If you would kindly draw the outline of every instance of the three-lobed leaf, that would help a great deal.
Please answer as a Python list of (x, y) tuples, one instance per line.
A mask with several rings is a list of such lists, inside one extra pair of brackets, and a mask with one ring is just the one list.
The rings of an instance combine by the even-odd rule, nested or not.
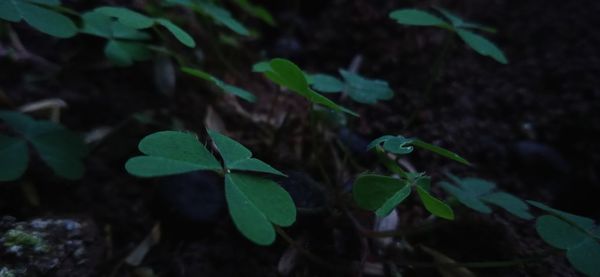
[[(313, 74), (308, 76), (307, 80), (313, 89), (320, 92), (325, 93), (335, 93), (343, 91), (344, 87), (344, 83), (340, 80), (333, 76), (325, 74)], [(260, 71), (260, 65), (259, 68)]]
[(365, 104), (374, 104), (381, 100), (389, 100), (393, 98), (394, 94), (393, 90), (391, 89), (386, 81), (374, 79), (369, 79), (352, 72), (344, 70), (339, 70), (340, 74), (343, 78), (345, 82), (345, 90), (349, 97), (353, 99), (354, 101)]
[(200, 170), (222, 170), (221, 165), (211, 153), (200, 143), (195, 135), (188, 133), (173, 131), (162, 131), (147, 136), (140, 141), (138, 148), (146, 156), (140, 156), (134, 157), (128, 160), (125, 167), (130, 174), (141, 177), (153, 177), (185, 173)]
[(208, 133), (216, 146), (224, 162), (227, 169), (268, 173), (282, 176), (286, 176), (286, 175), (267, 164), (257, 159), (253, 158), (250, 150), (234, 140), (213, 130), (208, 130)]
[(290, 195), (280, 186), (272, 180), (250, 175), (238, 173), (228, 173), (225, 177), (225, 190), (228, 207), (234, 223), (240, 232), (252, 241), (260, 245), (269, 245), (275, 240), (275, 233), (272, 224), (274, 224), (285, 227), (294, 223), (296, 218), (296, 209), (293, 201)]
[(495, 33), (494, 29), (475, 23), (465, 21), (461, 18), (450, 12), (444, 9), (436, 8), (440, 13), (449, 20), (451, 24), (438, 17), (427, 12), (415, 9), (403, 9), (394, 11), (390, 13), (390, 18), (394, 19), (401, 24), (419, 26), (432, 26), (446, 29), (456, 33), (468, 46), (481, 55), (490, 57), (502, 64), (507, 64), (508, 61), (503, 52), (493, 43), (482, 36), (471, 31), (474, 29)]
[(495, 191), (496, 187), (494, 183), (478, 178), (459, 178), (453, 175), (449, 174), (450, 179), (452, 179), (455, 184), (447, 182), (441, 182), (440, 185), (444, 190), (454, 196), (459, 202), (468, 207), (479, 212), (487, 214), (493, 211), (487, 204), (495, 205), (520, 218), (527, 220), (534, 218), (529, 211), (528, 205), (522, 200), (509, 193), (499, 191)]
[(550, 245), (559, 249), (566, 250), (566, 256), (570, 263), (579, 271), (589, 276), (600, 276), (600, 269), (597, 265), (598, 260), (600, 260), (600, 226), (596, 225), (592, 219), (575, 215), (554, 209), (542, 203), (533, 201), (529, 201), (529, 203), (551, 214), (545, 215), (539, 217), (536, 222), (536, 229), (541, 238)]
[[(20, 113), (5, 111), (0, 111), (0, 117), (4, 122), (30, 142), (37, 151), (41, 159), (58, 175), (67, 179), (78, 179), (84, 174), (84, 166), (82, 160), (87, 153), (87, 148), (81, 137), (60, 125), (49, 121), (39, 121)], [(13, 180), (21, 176), (25, 170), (28, 159), (28, 152), (26, 143), (22, 140), (3, 136), (1, 144), (3, 152), (15, 156), (7, 156), (15, 159), (10, 162), (3, 159), (0, 163), (6, 163), (5, 166), (10, 167), (15, 170), (12, 175), (8, 174), (4, 175), (6, 180)]]
[(77, 32), (77, 28), (73, 21), (67, 17), (45, 6), (56, 6), (60, 5), (60, 1), (45, 1), (23, 0), (2, 0), (0, 3), (0, 18), (12, 22), (18, 22), (23, 20), (39, 31), (60, 38), (66, 38), (74, 36)]

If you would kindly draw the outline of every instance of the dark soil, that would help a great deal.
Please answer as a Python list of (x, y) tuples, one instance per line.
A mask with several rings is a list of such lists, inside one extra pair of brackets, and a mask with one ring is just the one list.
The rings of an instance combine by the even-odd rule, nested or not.
[[(308, 104), (292, 94), (284, 94), (258, 74), (249, 73), (252, 63), (268, 57), (288, 57), (309, 72), (336, 73), (339, 68), (346, 68), (359, 56), (363, 58), (358, 71), (368, 77), (387, 80), (396, 93), (395, 99), (372, 106), (359, 105), (347, 99), (336, 99), (361, 114), (360, 119), (348, 119), (348, 129), (356, 145), (384, 134), (412, 135), (455, 151), (475, 165), (469, 168), (425, 152), (415, 152), (407, 160), (419, 170), (429, 173), (437, 183), (447, 171), (462, 176), (476, 176), (496, 182), (500, 188), (526, 199), (538, 200), (573, 213), (600, 219), (600, 207), (595, 200), (600, 193), (600, 63), (600, 1), (514, 1), (498, 0), (461, 2), (449, 1), (332, 1), (260, 1), (274, 14), (280, 26), (273, 29), (248, 18), (240, 17), (263, 34), (260, 39), (240, 40), (242, 47), (219, 46), (214, 40), (216, 30), (199, 29), (199, 46), (205, 53), (204, 68), (224, 80), (252, 91), (260, 98), (253, 106), (222, 95), (204, 82), (178, 75), (176, 92), (171, 97), (160, 93), (151, 61), (128, 68), (115, 68), (106, 63), (98, 40), (83, 36), (67, 40), (56, 40), (21, 25), (13, 26), (27, 49), (60, 68), (29, 58), (14, 60), (3, 51), (11, 42), (0, 36), (0, 89), (9, 100), (0, 100), (3, 108), (16, 107), (41, 99), (59, 97), (69, 104), (62, 117), (62, 124), (85, 134), (100, 127), (111, 127), (114, 131), (94, 148), (86, 162), (87, 173), (83, 179), (74, 183), (56, 177), (40, 162), (33, 162), (23, 180), (0, 186), (0, 215), (10, 215), (20, 221), (38, 217), (73, 216), (92, 220), (104, 251), (92, 270), (95, 276), (134, 276), (135, 268), (123, 264), (123, 260), (149, 233), (155, 224), (162, 223), (161, 241), (149, 251), (140, 267), (150, 268), (159, 276), (278, 276), (278, 268), (290, 268), (292, 276), (359, 276), (356, 264), (365, 258), (367, 265), (383, 265), (383, 274), (393, 274), (389, 261), (406, 266), (396, 268), (406, 276), (440, 276), (436, 269), (422, 265), (432, 261), (418, 246), (426, 246), (461, 262), (513, 260), (551, 251), (536, 236), (533, 224), (500, 212), (485, 217), (468, 210), (457, 210), (458, 219), (407, 237), (415, 252), (392, 250), (385, 254), (365, 245), (346, 209), (365, 227), (371, 222), (369, 214), (338, 204), (349, 195), (339, 193), (360, 170), (378, 170), (371, 156), (356, 152), (357, 167), (338, 166), (344, 154), (336, 144), (337, 130), (318, 133), (333, 143), (313, 144), (307, 117)], [(143, 136), (158, 130), (175, 128), (174, 119), (204, 137), (205, 123), (218, 124), (214, 116), (205, 121), (209, 108), (217, 114), (230, 135), (245, 144), (260, 158), (280, 169), (299, 171), (328, 188), (322, 191), (310, 191), (307, 195), (325, 193), (326, 209), (302, 214), (288, 233), (307, 249), (330, 263), (326, 267), (297, 253), (281, 238), (271, 247), (258, 247), (241, 236), (223, 208), (216, 207), (212, 215), (193, 219), (174, 210), (163, 188), (165, 180), (138, 179), (127, 175), (122, 166), (128, 158), (137, 154), (136, 144)], [(510, 62), (507, 66), (475, 53), (455, 38), (428, 95), (424, 93), (446, 33), (436, 29), (400, 26), (388, 18), (389, 11), (402, 7), (427, 7), (437, 3), (471, 20), (498, 28), (498, 33), (489, 37), (503, 49)], [(560, 254), (525, 266), (472, 270), (479, 276), (579, 276)], [(409, 200), (399, 208), (400, 226), (410, 230), (426, 222), (428, 215), (416, 201)], [(142, 124), (133, 114), (152, 111), (153, 124)], [(36, 191), (23, 190), (22, 182), (29, 182)], [(318, 160), (328, 172), (335, 172), (324, 178)], [(38, 195), (39, 204), (26, 196)], [(296, 255), (289, 263), (281, 259)]]

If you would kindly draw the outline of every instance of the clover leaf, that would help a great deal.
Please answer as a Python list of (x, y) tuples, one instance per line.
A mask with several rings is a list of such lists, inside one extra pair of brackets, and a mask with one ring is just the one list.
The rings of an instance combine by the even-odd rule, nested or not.
[(196, 69), (188, 67), (182, 67), (181, 71), (192, 76), (212, 82), (216, 86), (223, 90), (225, 92), (230, 94), (235, 95), (249, 102), (255, 102), (256, 98), (253, 94), (245, 90), (235, 86), (228, 84), (217, 78), (203, 71)]
[(233, 170), (251, 171), (256, 172), (268, 173), (282, 176), (286, 176), (286, 175), (260, 160), (253, 158), (251, 151), (236, 141), (213, 130), (208, 130), (209, 135), (215, 144), (224, 161), (226, 168)]
[(146, 156), (140, 156), (134, 157), (128, 160), (125, 167), (130, 174), (141, 177), (153, 177), (185, 173), (200, 170), (222, 170), (221, 165), (211, 153), (200, 143), (195, 135), (188, 133), (173, 131), (162, 131), (147, 136), (140, 141), (138, 148)]
[(455, 33), (471, 48), (481, 55), (490, 57), (502, 64), (507, 64), (508, 61), (504, 54), (495, 44), (484, 37), (473, 32), (474, 29), (490, 32), (495, 32), (494, 29), (475, 23), (467, 22), (446, 10), (437, 8), (440, 13), (450, 21), (450, 24), (441, 18), (424, 11), (413, 9), (404, 9), (396, 10), (390, 13), (390, 18), (394, 19), (400, 24), (419, 26), (431, 26), (445, 29)]
[(343, 91), (344, 87), (344, 83), (340, 80), (333, 76), (325, 74), (313, 74), (308, 76), (307, 80), (308, 82), (314, 90), (324, 93), (335, 93)]
[(61, 125), (48, 121), (39, 121), (20, 113), (7, 111), (0, 111), (0, 119), (2, 120), (14, 130), (22, 135), (24, 139), (5, 136), (0, 136), (0, 152), (3, 153), (0, 157), (0, 165), (2, 165), (2, 170), (0, 170), (0, 181), (9, 181), (18, 179), (25, 171), (28, 160), (28, 148), (25, 141), (30, 142), (36, 150), (43, 161), (53, 170), (55, 174), (67, 179), (79, 179), (84, 174), (84, 167), (82, 159), (87, 153), (87, 148), (83, 141), (80, 137)]
[(362, 174), (355, 181), (353, 187), (353, 196), (358, 206), (367, 210), (374, 211), (377, 216), (383, 217), (387, 215), (410, 195), (415, 186), (419, 197), (427, 210), (436, 216), (447, 219), (453, 219), (454, 215), (452, 209), (440, 200), (434, 197), (428, 192), (429, 178), (420, 174), (412, 174), (409, 179), (400, 179), (386, 176), (371, 174)]
[(223, 169), (220, 163), (198, 140), (194, 134), (175, 131), (164, 131), (151, 134), (140, 140), (139, 150), (146, 155), (134, 157), (128, 160), (125, 167), (130, 174), (141, 177), (153, 177), (185, 173), (198, 170), (210, 170), (219, 172), (224, 175), (225, 183), (225, 196), (231, 217), (238, 230), (250, 240), (260, 245), (270, 245), (275, 239), (275, 231), (272, 224), (285, 227), (294, 223), (296, 218), (296, 207), (290, 195), (274, 181), (249, 173), (265, 173), (286, 176), (266, 163), (252, 157), (251, 151), (234, 140), (213, 130), (207, 130), (224, 162), (226, 170)]
[(561, 250), (566, 250), (566, 256), (570, 263), (579, 271), (589, 276), (600, 276), (600, 268), (596, 265), (600, 258), (600, 227), (592, 219), (575, 215), (551, 208), (544, 204), (534, 201), (527, 201), (533, 205), (551, 214), (540, 216), (536, 221), (536, 229), (541, 238), (550, 245)]
[(66, 38), (74, 36), (77, 32), (77, 28), (73, 21), (67, 17), (51, 9), (60, 5), (60, 0), (4, 0), (0, 2), (0, 19), (6, 20), (12, 22), (18, 22), (23, 20), (39, 31), (60, 38)]
[(447, 182), (441, 182), (439, 185), (447, 192), (456, 197), (459, 202), (468, 207), (481, 213), (489, 214), (493, 210), (487, 205), (489, 204), (497, 206), (518, 217), (527, 220), (534, 218), (529, 212), (529, 207), (525, 202), (511, 194), (499, 191), (495, 191), (496, 187), (494, 183), (478, 178), (459, 178), (450, 174), (448, 176), (453, 180), (454, 184)]
[(458, 162), (467, 165), (471, 164), (466, 160), (457, 154), (441, 147), (427, 143), (418, 139), (412, 138), (406, 138), (402, 136), (398, 136), (384, 135), (374, 140), (367, 146), (367, 150), (370, 150), (378, 146), (391, 153), (397, 154), (401, 155), (411, 153), (413, 150), (413, 146), (429, 151)]
[[(269, 65), (268, 69), (264, 73), (267, 78), (279, 85), (285, 87), (310, 101), (315, 104), (318, 104), (339, 112), (344, 112), (358, 117), (358, 114), (337, 104), (326, 97), (316, 92), (310, 88), (305, 74), (297, 65), (286, 59), (277, 58), (271, 60), (268, 65)], [(266, 69), (264, 64), (257, 69)]]
[(252, 241), (260, 245), (269, 245), (275, 240), (275, 232), (272, 224), (274, 224), (285, 227), (294, 223), (296, 218), (296, 209), (293, 201), (290, 195), (280, 186), (271, 180), (250, 175), (235, 173), (228, 173), (225, 177), (225, 188), (226, 198), (230, 213), (234, 223), (240, 232)]
[(367, 104), (375, 104), (379, 100), (389, 100), (393, 98), (394, 94), (386, 81), (373, 79), (368, 79), (354, 73), (344, 70), (339, 70), (340, 74), (344, 79), (346, 84), (345, 89), (346, 93), (356, 102)]

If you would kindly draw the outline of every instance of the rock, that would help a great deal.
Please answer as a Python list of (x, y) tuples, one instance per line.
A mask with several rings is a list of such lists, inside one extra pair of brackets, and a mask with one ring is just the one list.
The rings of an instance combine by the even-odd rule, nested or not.
[(71, 276), (88, 276), (92, 274), (103, 248), (103, 243), (97, 232), (95, 225), (90, 220), (65, 218), (37, 218), (29, 221), (17, 222), (14, 218), (5, 217), (0, 220), (0, 276), (32, 276), (47, 275), (64, 277)]
[(374, 156), (367, 149), (370, 142), (365, 138), (349, 129), (345, 127), (341, 127), (338, 132), (338, 137), (341, 142), (346, 146), (351, 153), (362, 159), (372, 158)]
[(545, 177), (550, 178), (567, 175), (570, 171), (570, 165), (557, 150), (545, 144), (533, 141), (520, 141), (515, 143), (513, 148), (520, 166), (525, 170), (531, 174), (539, 175), (539, 177)]
[(200, 171), (162, 178), (158, 188), (158, 196), (160, 213), (169, 219), (173, 219), (185, 222), (203, 224), (216, 222), (222, 215), (225, 205), (225, 201), (223, 187), (223, 179), (214, 172), (206, 171)]
[(314, 180), (311, 176), (304, 172), (300, 171), (283, 171), (289, 177), (276, 180), (290, 195), (296, 205), (297, 209), (300, 214), (315, 214), (326, 210), (328, 201), (327, 194), (323, 186)]

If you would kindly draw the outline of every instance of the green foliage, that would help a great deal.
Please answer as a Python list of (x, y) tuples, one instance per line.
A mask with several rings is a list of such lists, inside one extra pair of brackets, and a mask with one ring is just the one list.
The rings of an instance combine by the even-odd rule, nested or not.
[(372, 149), (378, 146), (382, 146), (385, 151), (396, 154), (407, 154), (412, 152), (413, 146), (435, 153), (439, 155), (458, 162), (467, 165), (471, 165), (468, 161), (457, 154), (441, 147), (430, 144), (422, 141), (418, 139), (410, 138), (406, 138), (402, 136), (397, 136), (385, 135), (374, 140), (368, 145), (367, 149)]
[(363, 174), (358, 177), (353, 186), (353, 196), (358, 206), (367, 210), (375, 211), (376, 215), (382, 217), (388, 215), (393, 209), (407, 198), (411, 194), (413, 187), (416, 188), (418, 195), (426, 209), (434, 215), (443, 218), (451, 220), (455, 218), (452, 209), (440, 200), (434, 197), (428, 192), (429, 188), (429, 178), (420, 174), (411, 175), (406, 179), (370, 174)]
[(553, 247), (566, 251), (567, 258), (572, 265), (581, 272), (589, 276), (600, 276), (600, 268), (597, 263), (600, 259), (600, 227), (592, 219), (575, 215), (551, 208), (544, 204), (533, 201), (528, 201), (530, 204), (539, 208), (550, 214), (541, 216), (536, 220), (536, 229), (541, 238)]
[(380, 80), (373, 80), (365, 78), (355, 73), (344, 70), (340, 70), (340, 74), (344, 79), (346, 84), (345, 89), (346, 93), (356, 102), (367, 104), (375, 104), (379, 100), (390, 100), (395, 95), (386, 81)]
[(490, 32), (495, 32), (492, 28), (486, 27), (476, 23), (467, 22), (455, 15), (443, 9), (437, 9), (444, 17), (450, 21), (449, 23), (437, 16), (424, 11), (413, 9), (402, 9), (391, 12), (389, 16), (400, 24), (419, 26), (430, 26), (442, 28), (454, 32), (469, 46), (474, 50), (481, 55), (490, 57), (502, 64), (507, 64), (508, 62), (503, 52), (493, 43), (484, 37), (473, 32), (474, 29)]
[(296, 220), (296, 208), (289, 194), (273, 181), (265, 178), (249, 174), (250, 173), (265, 173), (286, 176), (266, 163), (252, 157), (251, 151), (234, 140), (215, 131), (208, 130), (208, 134), (212, 139), (224, 162), (225, 170), (214, 157), (197, 139), (194, 134), (172, 131), (159, 132), (146, 136), (139, 144), (140, 151), (147, 155), (130, 158), (124, 167), (130, 174), (141, 177), (151, 177), (177, 174), (199, 170), (212, 170), (225, 175), (225, 194), (230, 213), (234, 223), (240, 232), (250, 240), (261, 245), (268, 245), (274, 242), (275, 236), (273, 224), (281, 226), (290, 226)]
[(432, 26), (450, 28), (447, 22), (438, 17), (427, 12), (415, 9), (402, 9), (400, 10), (396, 10), (390, 13), (389, 17), (396, 20), (400, 24), (418, 26)]
[(162, 131), (147, 136), (140, 141), (138, 148), (146, 156), (139, 156), (129, 159), (125, 165), (126, 169), (130, 174), (141, 177), (153, 177), (185, 173), (200, 170), (222, 170), (221, 165), (216, 159), (197, 139), (194, 134), (172, 131)]
[(307, 79), (312, 88), (320, 92), (327, 93), (335, 93), (345, 91), (350, 98), (359, 103), (368, 104), (374, 104), (381, 100), (389, 100), (394, 97), (394, 93), (389, 86), (387, 82), (382, 80), (368, 79), (355, 73), (354, 73), (341, 69), (338, 71), (345, 81), (342, 81), (333, 76), (325, 74), (318, 74), (308, 75)]
[(188, 67), (182, 67), (181, 71), (192, 76), (209, 81), (221, 89), (225, 92), (230, 94), (235, 95), (249, 102), (255, 102), (256, 98), (253, 94), (245, 90), (235, 86), (228, 84), (217, 78), (203, 71), (196, 69)]
[(253, 16), (260, 19), (266, 23), (272, 26), (276, 25), (275, 21), (270, 13), (264, 8), (260, 6), (252, 4), (247, 0), (234, 0), (235, 3), (248, 13)]
[(0, 135), (0, 181), (10, 181), (18, 179), (25, 172), (29, 158), (28, 148), (26, 141), (32, 144), (37, 151), (42, 160), (58, 175), (67, 179), (78, 179), (83, 175), (84, 169), (82, 159), (87, 153), (87, 147), (79, 136), (75, 134), (58, 124), (47, 121), (37, 121), (21, 113), (0, 110), (0, 118), (16, 132), (20, 133), (23, 138), (18, 138)]
[(528, 205), (520, 199), (508, 193), (499, 191), (495, 191), (496, 187), (494, 183), (482, 179), (474, 178), (459, 178), (450, 174), (449, 176), (455, 184), (447, 182), (441, 182), (439, 185), (446, 191), (458, 199), (458, 201), (466, 206), (479, 212), (488, 214), (492, 212), (488, 204), (491, 204), (502, 208), (508, 212), (522, 219), (528, 220), (534, 218), (529, 212)]
[(403, 180), (391, 177), (371, 174), (363, 174), (358, 177), (354, 183), (353, 188), (353, 196), (358, 206), (367, 210), (374, 211), (378, 216), (382, 217), (387, 215), (399, 204), (411, 194), (411, 187), (406, 180)]
[(440, 200), (432, 196), (426, 189), (421, 186), (416, 186), (418, 194), (422, 202), (427, 210), (434, 215), (445, 219), (452, 220), (454, 219), (454, 214), (452, 209), (446, 204)]
[(251, 151), (242, 145), (230, 138), (209, 129), (208, 132), (220, 153), (224, 161), (225, 165), (228, 169), (275, 174), (275, 175), (286, 176), (284, 174), (258, 159), (252, 157)]
[[(308, 76), (307, 80), (308, 82), (314, 90), (324, 93), (333, 93), (342, 92), (344, 89), (344, 83), (340, 80), (333, 76), (325, 74), (313, 74)], [(263, 65), (258, 65), (259, 67)]]
[(237, 228), (248, 238), (252, 241), (260, 245), (269, 245), (275, 240), (275, 233), (272, 224), (274, 224), (285, 227), (294, 224), (296, 217), (296, 208), (290, 196), (282, 187), (270, 180), (250, 175), (235, 173), (231, 173), (225, 175), (225, 189), (226, 197), (231, 216)]
[(210, 1), (202, 0), (164, 0), (168, 4), (176, 4), (186, 6), (199, 13), (204, 14), (211, 17), (215, 22), (225, 26), (240, 35), (246, 36), (250, 34), (250, 33), (246, 27), (234, 18), (232, 16), (230, 12), (224, 8), (217, 5)]
[(156, 26), (162, 26), (167, 30), (180, 42), (186, 46), (191, 48), (195, 47), (195, 41), (189, 34), (167, 19), (161, 18), (152, 18), (134, 11), (125, 8), (117, 7), (101, 7), (89, 12), (82, 14), (83, 26), (81, 32), (107, 39), (107, 43), (104, 50), (106, 56), (117, 65), (124, 66), (132, 65), (134, 62), (148, 60), (151, 56), (151, 52), (148, 46), (148, 42), (150, 35), (144, 30)]
[(4, 0), (0, 2), (0, 19), (12, 22), (19, 22), (23, 20), (39, 31), (60, 38), (66, 38), (74, 36), (77, 32), (77, 28), (73, 21), (67, 17), (55, 11), (54, 8), (60, 6), (60, 0)]
[(0, 181), (9, 181), (18, 179), (19, 177), (23, 175), (27, 167), (29, 160), (27, 142), (20, 138), (15, 138), (3, 135), (0, 135)]
[(310, 88), (305, 74), (297, 65), (286, 59), (277, 58), (271, 60), (268, 64), (268, 69), (265, 63), (259, 66), (255, 66), (255, 70), (260, 70), (267, 69), (264, 73), (267, 78), (279, 85), (285, 87), (310, 101), (312, 103), (322, 105), (338, 112), (344, 112), (357, 117), (359, 115), (339, 105), (322, 95), (316, 92)]

